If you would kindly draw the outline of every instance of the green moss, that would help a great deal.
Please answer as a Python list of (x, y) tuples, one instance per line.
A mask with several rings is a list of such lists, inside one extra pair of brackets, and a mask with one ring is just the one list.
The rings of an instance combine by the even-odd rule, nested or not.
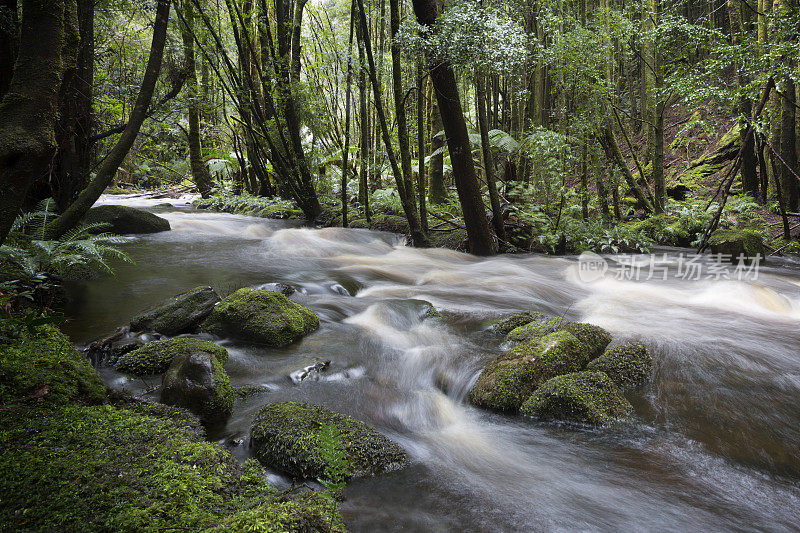
[(652, 356), (645, 346), (640, 344), (627, 344), (614, 347), (588, 365), (587, 370), (600, 371), (605, 372), (613, 382), (623, 389), (641, 385), (649, 381), (653, 368), (653, 361)]
[(520, 409), (523, 414), (539, 418), (569, 421), (597, 425), (607, 425), (615, 418), (627, 415), (632, 411), (632, 407), (609, 377), (603, 372), (584, 371), (554, 377), (539, 387)]
[(583, 369), (589, 360), (590, 349), (585, 346), (569, 331), (559, 331), (526, 341), (498, 357), (486, 366), (470, 393), (470, 400), (474, 405), (502, 411), (516, 411), (538, 386), (553, 377)]
[(201, 433), (173, 421), (110, 406), (90, 407), (70, 405), (54, 409), (15, 407), (0, 408), (0, 439), (4, 452), (0, 457), (0, 523), (31, 531), (153, 531), (170, 528), (200, 529), (215, 525), (228, 515), (275, 495), (267, 485), (262, 468), (253, 461), (240, 465), (223, 447), (203, 441)]
[(640, 232), (654, 241), (661, 244), (672, 246), (689, 246), (696, 236), (683, 227), (679, 218), (663, 214), (658, 215), (626, 223), (624, 225), (635, 232)]
[(201, 286), (173, 297), (163, 304), (153, 309), (138, 315), (131, 320), (131, 331), (155, 331), (170, 336), (195, 331), (201, 321), (210, 314), (214, 306), (220, 299), (216, 293), (211, 287)]
[(567, 321), (560, 317), (553, 317), (544, 315), (540, 313), (535, 313), (533, 320), (527, 324), (514, 329), (508, 334), (507, 339), (512, 342), (522, 342), (530, 340), (534, 340), (548, 334), (559, 330)]
[(313, 311), (290, 300), (278, 292), (247, 288), (243, 288), (223, 299), (215, 308), (202, 327), (205, 331), (221, 336), (232, 336), (277, 347), (285, 346), (294, 342), (319, 327), (319, 319)]
[(106, 387), (88, 361), (79, 354), (71, 342), (55, 327), (49, 325), (39, 326), (33, 334), (24, 328), (19, 338), (0, 343), (0, 403), (33, 402), (44, 402), (50, 404), (64, 403), (72, 400), (88, 404), (101, 403), (106, 399)]
[(260, 385), (253, 385), (249, 385), (237, 386), (233, 387), (233, 393), (235, 398), (242, 399), (248, 398), (252, 396), (263, 394), (269, 391), (267, 387)]
[(514, 314), (513, 314), (493, 324), (491, 329), (500, 334), (505, 335), (518, 328), (526, 325), (541, 317), (545, 317), (543, 314), (533, 311), (526, 311)]
[(431, 246), (441, 248), (445, 248), (455, 250), (464, 251), (468, 249), (467, 234), (466, 230), (460, 228), (449, 231), (431, 232)]
[(191, 338), (179, 338), (175, 339), (152, 341), (137, 349), (119, 356), (113, 367), (118, 371), (139, 376), (162, 374), (167, 370), (173, 361), (177, 357), (199, 352), (209, 353), (224, 363), (229, 356), (226, 349), (209, 341)]
[(243, 511), (228, 518), (219, 525), (208, 530), (211, 533), (231, 533), (250, 532), (254, 531), (268, 533), (301, 532), (322, 532), (337, 533), (346, 531), (334, 499), (319, 493), (309, 491), (293, 497), (287, 496), (273, 498), (266, 503), (255, 508)]
[(410, 232), (408, 222), (404, 217), (393, 215), (376, 215), (372, 217), (370, 229), (381, 231), (406, 234)]
[(590, 350), (589, 355), (589, 359), (594, 359), (602, 354), (612, 339), (610, 334), (604, 329), (594, 325), (585, 323), (576, 323), (570, 322), (562, 326), (561, 330), (570, 332), (574, 335)]
[(757, 231), (746, 229), (717, 229), (710, 236), (708, 242), (713, 253), (718, 254), (726, 254), (731, 256), (732, 261), (738, 261), (738, 258), (742, 253), (746, 259), (751, 259), (760, 254), (763, 260), (766, 254), (766, 249), (761, 234)]
[(269, 404), (263, 407), (255, 418), (251, 430), (251, 443), (255, 455), (263, 464), (280, 469), (297, 478), (304, 479), (315, 479), (324, 476), (327, 464), (322, 452), (319, 428), (326, 425), (335, 425), (341, 437), (340, 445), (346, 455), (352, 475), (356, 477), (380, 474), (403, 467), (408, 461), (406, 454), (399, 446), (363, 422), (319, 406), (289, 402)]
[(356, 229), (368, 229), (370, 226), (366, 219), (356, 219), (349, 222), (348, 227)]

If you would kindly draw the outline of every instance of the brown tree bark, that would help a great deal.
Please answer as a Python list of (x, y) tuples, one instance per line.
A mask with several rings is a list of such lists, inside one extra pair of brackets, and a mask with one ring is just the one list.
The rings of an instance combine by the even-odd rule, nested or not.
[(47, 172), (52, 163), (57, 146), (54, 132), (58, 119), (59, 94), (65, 63), (64, 52), (65, 36), (69, 30), (64, 27), (73, 23), (68, 15), (70, 5), (74, 8), (75, 2), (53, 2), (45, 0), (24, 0), (22, 4), (22, 14), (19, 52), (8, 91), (0, 103), (0, 244), (4, 241), (33, 181)]
[[(455, 75), (449, 62), (439, 60), (430, 62), (433, 66), (430, 72), (440, 111), (450, 153), (455, 181), (467, 231), (471, 253), (478, 255), (494, 255), (495, 249), (475, 172), (470, 143), (462, 108)], [(431, 27), (436, 22), (437, 10), (434, 0), (413, 0), (413, 7), (418, 21), (421, 25)]]
[(14, 64), (16, 60), (18, 47), (18, 37), (17, 32), (19, 24), (18, 15), (18, 4), (17, 0), (0, 0), (0, 21), (5, 21), (5, 24), (0, 25), (0, 98), (2, 98), (8, 90), (10, 85), (13, 74)]
[(161, 67), (166, 38), (170, 6), (170, 0), (158, 0), (152, 42), (147, 65), (138, 96), (127, 125), (114, 147), (97, 170), (95, 177), (70, 206), (48, 228), (48, 232), (54, 237), (60, 237), (80, 222), (88, 211), (112, 181), (120, 165), (130, 150), (146, 117)]
[(493, 214), (492, 223), (496, 234), (499, 239), (505, 241), (506, 238), (498, 191), (496, 183), (494, 164), (488, 132), (488, 124), (486, 106), (487, 105), (484, 74), (478, 71), (475, 76), (475, 82), (476, 104), (481, 141), (482, 153), (484, 168), (484, 174), (490, 199)]
[(444, 203), (448, 197), (448, 192), (445, 186), (444, 179), (444, 157), (443, 150), (446, 144), (441, 117), (436, 99), (431, 85), (430, 97), (433, 99), (431, 114), (431, 151), (430, 166), (429, 189), (429, 199), (431, 203), (436, 205)]

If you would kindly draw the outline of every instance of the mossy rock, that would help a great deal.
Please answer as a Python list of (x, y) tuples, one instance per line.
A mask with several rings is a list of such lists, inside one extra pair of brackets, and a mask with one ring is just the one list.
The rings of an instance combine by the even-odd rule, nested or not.
[(173, 339), (152, 341), (139, 348), (119, 356), (113, 366), (117, 371), (138, 376), (155, 375), (165, 373), (176, 357), (200, 353), (206, 353), (214, 356), (223, 363), (227, 361), (228, 354), (226, 349), (209, 341), (191, 338), (179, 338)]
[(632, 411), (632, 407), (616, 385), (604, 372), (584, 371), (554, 377), (539, 387), (523, 405), (520, 410), (524, 415), (545, 419), (568, 421), (600, 426), (607, 425), (615, 418), (626, 416)]
[(158, 307), (138, 315), (131, 320), (131, 331), (155, 331), (167, 336), (171, 336), (196, 331), (200, 324), (212, 311), (215, 304), (221, 300), (216, 292), (210, 287), (198, 287), (177, 295)]
[(559, 375), (582, 370), (589, 361), (590, 350), (574, 335), (567, 331), (558, 331), (522, 343), (501, 355), (487, 365), (470, 391), (469, 398), (474, 405), (495, 410), (515, 412), (537, 387), (549, 379)]
[(230, 295), (217, 304), (211, 314), (201, 327), (205, 331), (221, 336), (230, 336), (275, 347), (286, 346), (305, 336), (319, 327), (319, 317), (310, 309), (292, 301), (279, 292), (248, 288), (242, 288)]
[(660, 214), (640, 220), (624, 223), (627, 227), (634, 231), (642, 233), (646, 236), (658, 243), (671, 246), (689, 246), (694, 237), (689, 231), (680, 224), (680, 220), (676, 217), (664, 214)]
[(653, 360), (652, 356), (646, 347), (640, 344), (623, 344), (615, 347), (607, 351), (600, 357), (591, 362), (587, 367), (588, 370), (605, 372), (616, 385), (623, 389), (639, 386), (649, 381), (653, 370)]
[(405, 234), (410, 233), (410, 228), (408, 222), (405, 217), (394, 215), (384, 215), (383, 214), (373, 216), (370, 227), (371, 230)]
[(262, 218), (279, 219), (302, 219), (305, 217), (300, 209), (290, 208), (278, 205), (272, 205), (262, 209), (254, 211), (253, 214)]
[(174, 358), (169, 368), (164, 375), (161, 393), (161, 401), (166, 404), (187, 409), (196, 414), (206, 423), (214, 423), (226, 420), (231, 414), (234, 402), (234, 392), (227, 374), (218, 358), (207, 352), (195, 352), (190, 354), (181, 355)]
[(505, 335), (518, 328), (526, 325), (532, 322), (538, 318), (545, 316), (540, 313), (533, 311), (525, 311), (507, 316), (496, 323), (492, 324), (492, 330), (498, 334)]
[(560, 317), (547, 316), (541, 313), (532, 312), (533, 320), (526, 324), (512, 330), (507, 336), (507, 340), (513, 342), (518, 343), (536, 339), (559, 330), (568, 322), (564, 319)]
[(7, 339), (0, 343), (0, 404), (18, 403), (61, 404), (72, 401), (88, 404), (102, 403), (106, 398), (106, 387), (87, 359), (81, 356), (69, 339), (56, 328), (50, 325), (41, 325), (31, 332), (24, 328), (17, 339)]
[(298, 479), (317, 479), (325, 476), (328, 465), (323, 449), (322, 430), (325, 426), (334, 426), (340, 437), (339, 442), (334, 444), (346, 457), (349, 472), (352, 477), (372, 476), (399, 469), (407, 464), (409, 458), (399, 446), (363, 422), (320, 406), (289, 402), (267, 404), (258, 412), (251, 429), (251, 445), (255, 455), (264, 465), (279, 469)]
[(713, 254), (724, 254), (730, 256), (731, 262), (738, 262), (740, 256), (744, 256), (747, 261), (754, 259), (758, 254), (763, 259), (766, 255), (766, 249), (761, 234), (754, 230), (742, 229), (716, 229), (707, 240)]
[(568, 322), (561, 327), (560, 330), (567, 331), (573, 334), (590, 350), (588, 355), (590, 360), (594, 359), (602, 355), (605, 350), (612, 340), (611, 335), (604, 329), (594, 325), (586, 323), (580, 323)]
[[(201, 430), (189, 427), (178, 418), (166, 417), (137, 408), (117, 408), (111, 405), (87, 407), (72, 404), (57, 408), (16, 406), (0, 407), (0, 441), (4, 444), (0, 458), (0, 492), (4, 495), (0, 509), (0, 523), (13, 530), (40, 531), (123, 531), (200, 530), (215, 526), (220, 531), (290, 531), (293, 524), (325, 524), (325, 516), (336, 525), (341, 521), (332, 498), (319, 495), (300, 497), (285, 496), (268, 486), (263, 468), (254, 459), (241, 464), (222, 447), (205, 441)], [(247, 523), (247, 528), (235, 527)]]
[(349, 228), (358, 229), (369, 229), (370, 225), (367, 221), (366, 219), (356, 219), (351, 221), (350, 221), (348, 225)]
[(118, 234), (137, 234), (161, 232), (170, 230), (170, 223), (165, 219), (146, 211), (126, 206), (114, 205), (101, 205), (90, 209), (85, 218), (85, 222), (90, 224), (99, 223), (109, 224), (108, 231)]
[(460, 251), (464, 251), (468, 249), (468, 236), (466, 230), (458, 228), (450, 231), (440, 232), (431, 232), (431, 246), (433, 247), (450, 249)]

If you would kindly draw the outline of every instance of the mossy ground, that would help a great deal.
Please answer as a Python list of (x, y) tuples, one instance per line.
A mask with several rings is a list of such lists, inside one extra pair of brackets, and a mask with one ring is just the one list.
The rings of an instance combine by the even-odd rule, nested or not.
[(341, 438), (340, 444), (347, 458), (351, 474), (355, 477), (373, 475), (398, 469), (406, 464), (408, 459), (405, 453), (399, 446), (364, 423), (320, 406), (288, 402), (265, 405), (255, 418), (251, 431), (251, 443), (256, 457), (264, 464), (280, 469), (299, 479), (315, 479), (323, 476), (328, 465), (322, 452), (321, 428), (326, 425), (335, 425)]
[[(266, 483), (265, 472), (255, 460), (240, 464), (224, 448), (203, 440), (203, 432), (195, 417), (183, 410), (159, 404), (147, 404), (116, 394), (106, 397), (106, 387), (85, 360), (80, 359), (69, 341), (55, 328), (45, 326), (3, 345), (0, 369), (0, 529), (26, 531), (125, 531), (202, 530), (213, 527), (216, 531), (343, 531), (342, 523), (332, 498), (320, 493), (289, 495), (276, 492)], [(30, 395), (46, 387), (46, 394)], [(113, 404), (91, 405), (110, 400)]]
[(106, 387), (88, 361), (80, 356), (72, 343), (56, 328), (48, 325), (38, 327), (36, 334), (23, 329), (19, 338), (13, 340), (5, 339), (0, 344), (0, 403), (4, 404), (12, 402), (23, 401), (27, 398), (34, 397), (48, 403), (64, 403), (68, 401), (74, 401), (87, 404), (101, 403), (106, 398)]
[(319, 318), (313, 311), (288, 299), (279, 292), (248, 288), (243, 288), (223, 299), (214, 309), (212, 313), (202, 326), (205, 331), (222, 336), (232, 336), (277, 347), (285, 346), (294, 342), (319, 327)]
[(165, 373), (175, 358), (197, 352), (204, 352), (210, 354), (223, 363), (227, 361), (228, 354), (226, 349), (209, 341), (191, 338), (180, 338), (174, 339), (152, 341), (137, 349), (122, 355), (116, 361), (114, 367), (117, 371), (138, 376), (155, 375)]
[(557, 376), (540, 386), (522, 406), (520, 410), (525, 415), (547, 419), (563, 420), (596, 425), (608, 425), (614, 418), (627, 415), (633, 408), (609, 377), (603, 372), (584, 371)]

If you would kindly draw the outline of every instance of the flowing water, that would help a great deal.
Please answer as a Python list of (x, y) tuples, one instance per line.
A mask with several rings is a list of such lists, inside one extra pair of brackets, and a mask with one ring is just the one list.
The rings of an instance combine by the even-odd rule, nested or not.
[[(71, 288), (75, 301), (68, 330), (80, 344), (128, 322), (132, 315), (186, 289), (208, 284), (225, 294), (241, 287), (283, 282), (299, 289), (291, 298), (314, 309), (321, 318), (321, 329), (289, 348), (273, 349), (221, 340), (231, 354), (226, 367), (234, 384), (262, 384), (269, 392), (238, 401), (228, 425), (210, 435), (242, 459), (249, 456), (246, 439), (252, 418), (265, 402), (288, 400), (321, 404), (370, 423), (402, 445), (412, 457), (412, 466), (393, 475), (351, 482), (342, 509), (347, 525), (354, 531), (709, 530), (797, 530), (800, 513), (800, 268), (786, 261), (762, 269), (757, 281), (617, 280), (613, 268), (599, 281), (581, 282), (576, 259), (525, 255), (481, 259), (448, 250), (418, 250), (403, 246), (398, 236), (361, 230), (305, 228), (296, 223), (198, 211), (183, 207), (151, 207), (170, 221), (173, 231), (134, 238), (125, 248), (137, 263), (118, 267), (118, 276), (80, 283)], [(536, 422), (474, 409), (464, 399), (484, 363), (502, 351), (501, 340), (486, 328), (493, 318), (528, 308), (600, 325), (612, 333), (615, 344), (635, 340), (649, 345), (655, 357), (654, 383), (629, 395), (637, 416), (610, 429), (592, 430)], [(106, 368), (99, 369), (109, 384), (142, 393), (154, 388), (158, 379), (131, 380)], [(297, 384), (288, 377), (319, 359), (332, 361), (328, 370)], [(430, 302), (445, 315), (442, 321), (424, 319), (425, 303)], [(673, 273), (677, 258), (674, 251), (663, 260)], [(128, 199), (126, 204), (152, 206), (157, 202)], [(287, 483), (278, 473), (272, 473), (275, 484)]]

